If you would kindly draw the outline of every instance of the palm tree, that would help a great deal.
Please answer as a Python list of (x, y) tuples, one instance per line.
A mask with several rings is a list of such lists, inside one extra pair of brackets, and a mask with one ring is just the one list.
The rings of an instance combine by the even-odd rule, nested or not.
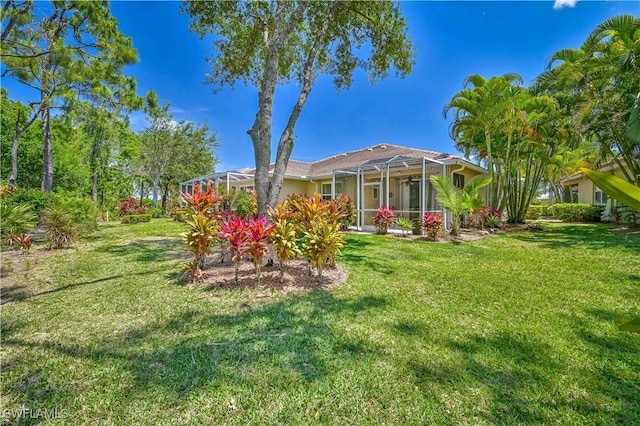
[(458, 236), (461, 223), (461, 216), (465, 213), (471, 213), (475, 207), (482, 202), (482, 198), (479, 192), (481, 188), (488, 185), (491, 181), (491, 177), (480, 175), (475, 177), (468, 182), (463, 189), (456, 188), (447, 176), (431, 175), (430, 180), (437, 192), (436, 199), (442, 206), (450, 211), (452, 216), (451, 225), (451, 235)]
[(467, 159), (473, 154), (480, 160), (486, 163), (492, 183), (488, 203), (494, 209), (502, 208), (503, 193), (501, 188), (503, 166), (496, 154), (500, 149), (499, 144), (506, 142), (500, 135), (509, 115), (508, 111), (513, 108), (513, 98), (520, 89), (523, 82), (522, 77), (516, 74), (506, 74), (488, 79), (476, 74), (468, 77), (465, 81), (463, 90), (455, 94), (451, 101), (444, 107), (443, 114), (445, 118), (451, 109), (455, 109), (455, 116), (450, 128), (450, 134), (455, 143), (456, 148), (464, 152)]
[(640, 187), (640, 77), (640, 19), (629, 15), (621, 15), (609, 19), (597, 26), (578, 49), (563, 49), (553, 54), (549, 63), (549, 70), (536, 78), (535, 85), (551, 94), (567, 107), (575, 125), (584, 138), (595, 141), (599, 147), (600, 161), (615, 161), (629, 182)]

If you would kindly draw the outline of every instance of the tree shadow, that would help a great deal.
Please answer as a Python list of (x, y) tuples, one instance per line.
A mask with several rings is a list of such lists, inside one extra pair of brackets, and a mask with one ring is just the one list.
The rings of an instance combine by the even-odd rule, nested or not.
[(539, 409), (541, 402), (532, 400), (532, 389), (543, 393), (550, 385), (547, 377), (554, 372), (561, 372), (563, 367), (548, 355), (551, 348), (544, 343), (524, 340), (506, 333), (491, 337), (471, 335), (461, 341), (444, 341), (443, 345), (453, 351), (460, 360), (458, 368), (452, 368), (448, 365), (441, 365), (437, 360), (409, 362), (409, 366), (414, 376), (417, 387), (430, 398), (438, 399), (444, 407), (451, 402), (445, 398), (452, 389), (479, 389), (490, 394), (488, 407), (474, 407), (474, 413), (491, 424), (526, 424), (543, 423), (548, 420)]
[[(129, 403), (129, 399), (144, 398), (161, 388), (163, 393), (179, 399), (204, 386), (242, 386), (254, 382), (270, 386), (274, 392), (286, 392), (289, 386), (304, 385), (324, 378), (332, 372), (334, 364), (350, 357), (378, 356), (381, 350), (373, 341), (347, 338), (331, 326), (331, 317), (345, 315), (356, 315), (370, 309), (382, 309), (388, 304), (386, 299), (372, 296), (351, 300), (342, 300), (325, 291), (313, 291), (292, 296), (272, 304), (247, 303), (235, 313), (214, 315), (195, 309), (177, 313), (171, 318), (121, 332), (98, 337), (100, 344), (68, 341), (49, 341), (9, 336), (2, 343), (9, 347), (18, 347), (41, 356), (68, 357), (87, 360), (95, 365), (94, 372), (98, 377), (106, 371), (115, 368), (131, 378), (133, 386), (128, 386), (129, 394), (121, 400), (122, 405)], [(45, 394), (34, 392), (33, 385), (14, 383), (24, 402), (32, 406), (41, 406), (52, 398), (73, 404), (73, 396), (65, 394), (51, 395), (58, 391), (51, 385)], [(65, 388), (59, 376), (52, 381)], [(197, 337), (193, 337), (194, 330), (198, 330)]]
[(565, 224), (561, 227), (554, 227), (546, 228), (541, 232), (522, 232), (516, 231), (509, 234), (510, 237), (526, 242), (539, 244), (545, 247), (555, 249), (571, 247), (579, 247), (594, 250), (598, 250), (610, 247), (616, 247), (629, 250), (637, 253), (640, 248), (640, 239), (636, 238), (632, 238), (610, 232), (611, 226), (602, 224)]
[(94, 251), (98, 253), (107, 253), (122, 258), (124, 262), (129, 261), (150, 262), (165, 261), (177, 259), (188, 259), (188, 254), (182, 248), (183, 245), (180, 240), (168, 238), (162, 239), (145, 239), (129, 242), (125, 244), (115, 245), (110, 245), (97, 248)]

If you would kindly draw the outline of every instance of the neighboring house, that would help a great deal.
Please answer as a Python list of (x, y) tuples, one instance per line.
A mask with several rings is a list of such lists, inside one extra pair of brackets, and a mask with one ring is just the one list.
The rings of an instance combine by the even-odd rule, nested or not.
[[(430, 175), (446, 175), (459, 187), (463, 187), (471, 178), (479, 174), (485, 174), (486, 170), (457, 156), (433, 151), (388, 144), (380, 144), (354, 151), (343, 153), (313, 162), (289, 160), (280, 196), (280, 202), (289, 194), (298, 193), (308, 196), (318, 193), (325, 199), (330, 200), (342, 194), (349, 194), (356, 204), (357, 218), (354, 224), (359, 229), (371, 229), (373, 213), (381, 206), (391, 206), (398, 215), (417, 220), (426, 212), (443, 213), (439, 205), (435, 200), (435, 190), (428, 179)], [(210, 183), (223, 192), (232, 193), (242, 190), (254, 189), (254, 170), (220, 172), (205, 176), (197, 177), (181, 184), (181, 191), (192, 193), (194, 183), (205, 186)]]
[[(602, 205), (606, 206), (603, 216), (607, 216), (610, 212), (611, 204), (606, 194), (599, 188), (587, 177), (582, 173), (578, 173), (565, 178), (561, 181), (564, 191), (562, 200), (555, 200), (555, 202), (574, 203), (580, 203)], [(619, 166), (615, 163), (611, 162), (604, 165), (597, 170), (610, 173), (620, 178), (626, 180)]]

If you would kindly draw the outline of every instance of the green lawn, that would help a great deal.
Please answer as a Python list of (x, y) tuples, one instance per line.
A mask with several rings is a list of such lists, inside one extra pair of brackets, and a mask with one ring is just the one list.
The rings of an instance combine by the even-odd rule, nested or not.
[[(515, 232), (461, 244), (437, 244), (371, 235), (351, 235), (340, 262), (350, 270), (349, 281), (333, 290), (270, 295), (267, 299), (255, 297), (264, 290), (235, 291), (191, 287), (180, 281), (177, 273), (185, 258), (178, 235), (183, 228), (172, 221), (154, 219), (149, 225), (106, 225), (71, 250), (29, 262), (29, 270), (17, 270), (2, 282), (2, 416), (14, 423), (67, 424), (462, 424), (541, 424), (580, 425), (640, 424), (640, 336), (618, 332), (613, 319), (640, 313), (640, 238), (612, 234), (605, 225), (547, 225), (544, 232)], [(13, 418), (20, 408), (30, 409), (18, 423)], [(58, 419), (44, 419), (57, 409)]]

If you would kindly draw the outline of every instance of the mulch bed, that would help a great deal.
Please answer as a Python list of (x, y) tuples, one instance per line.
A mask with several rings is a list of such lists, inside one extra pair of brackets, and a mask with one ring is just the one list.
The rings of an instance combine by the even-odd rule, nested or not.
[(235, 281), (235, 269), (233, 263), (227, 262), (221, 263), (219, 257), (213, 256), (208, 258), (203, 273), (196, 282), (197, 286), (204, 286), (225, 289), (243, 289), (274, 290), (286, 293), (296, 291), (327, 290), (345, 282), (348, 276), (348, 270), (340, 265), (329, 265), (324, 267), (322, 280), (318, 278), (316, 269), (312, 268), (312, 276), (309, 276), (308, 261), (299, 259), (289, 262), (285, 265), (284, 279), (283, 283), (279, 283), (279, 268), (275, 266), (262, 266), (260, 287), (257, 283), (257, 277), (254, 266), (250, 261), (243, 260), (240, 265), (237, 285)]

